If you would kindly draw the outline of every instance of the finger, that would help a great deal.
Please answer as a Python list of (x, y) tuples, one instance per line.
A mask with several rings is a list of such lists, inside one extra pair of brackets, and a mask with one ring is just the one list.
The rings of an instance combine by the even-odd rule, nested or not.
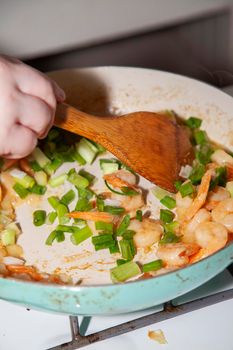
[(55, 81), (51, 80), (51, 81), (55, 95), (57, 102), (61, 102), (60, 103), (64, 101), (66, 99), (66, 95), (63, 89), (59, 87), (57, 83)]
[(18, 117), (17, 122), (22, 125), (30, 129), (36, 133), (37, 137), (41, 138), (46, 136), (50, 128), (53, 124), (54, 118), (54, 111), (45, 102), (38, 98), (33, 96), (21, 93), (19, 102), (19, 106)]
[(15, 159), (23, 158), (30, 154), (36, 146), (37, 142), (37, 138), (35, 133), (31, 130), (21, 125), (15, 124), (11, 129), (8, 136), (9, 142), (7, 143), (7, 147), (5, 148), (5, 152), (2, 153), (3, 156), (10, 159), (14, 158)]
[(54, 111), (56, 107), (56, 99), (54, 91), (53, 85), (49, 79), (49, 78), (44, 75), (35, 69), (24, 64), (19, 65), (14, 65), (15, 74), (19, 90), (25, 94), (32, 95), (41, 99), (47, 103)]

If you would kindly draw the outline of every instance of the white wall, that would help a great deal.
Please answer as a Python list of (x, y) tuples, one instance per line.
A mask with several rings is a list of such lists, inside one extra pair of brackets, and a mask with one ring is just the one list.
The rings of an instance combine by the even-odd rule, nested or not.
[(0, 0), (0, 52), (15, 56), (22, 58), (28, 58), (59, 51), (75, 47), (79, 47), (109, 39), (130, 34), (152, 28), (159, 28), (168, 24), (174, 24), (186, 19), (199, 15), (222, 9), (232, 2), (232, 0)]

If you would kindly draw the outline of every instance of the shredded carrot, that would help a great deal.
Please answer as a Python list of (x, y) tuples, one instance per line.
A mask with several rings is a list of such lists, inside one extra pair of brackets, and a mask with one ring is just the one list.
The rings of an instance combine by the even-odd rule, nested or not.
[(89, 212), (85, 212), (75, 211), (67, 214), (68, 217), (80, 219), (85, 220), (97, 221), (101, 221), (109, 223), (110, 222), (114, 222), (116, 218), (117, 217), (109, 213), (96, 211)]
[(136, 186), (129, 183), (123, 180), (113, 173), (111, 174), (107, 174), (103, 176), (104, 180), (105, 180), (111, 185), (118, 188), (125, 187), (136, 188)]
[(15, 165), (17, 164), (18, 160), (19, 159), (5, 159), (4, 162), (2, 169), (4, 171), (8, 170), (9, 169)]
[(30, 176), (34, 177), (34, 172), (29, 163), (27, 158), (23, 158), (19, 160), (19, 165), (20, 169), (27, 173)]
[(25, 273), (31, 276), (35, 281), (39, 281), (43, 279), (43, 277), (37, 272), (33, 266), (17, 265), (6, 265), (7, 269), (12, 273), (17, 274), (21, 274)]

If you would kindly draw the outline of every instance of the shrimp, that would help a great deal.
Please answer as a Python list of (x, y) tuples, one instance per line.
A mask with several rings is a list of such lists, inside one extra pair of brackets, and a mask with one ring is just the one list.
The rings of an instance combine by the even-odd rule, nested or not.
[(163, 231), (162, 227), (159, 222), (159, 221), (152, 219), (148, 218), (144, 218), (142, 222), (141, 222), (137, 220), (133, 220), (130, 222), (129, 229), (130, 229), (137, 232), (136, 233), (133, 238), (136, 247), (139, 248), (148, 248), (152, 246), (155, 243), (159, 241), (163, 233)]
[(207, 222), (211, 220), (211, 216), (210, 212), (203, 208), (201, 208), (187, 224), (186, 222), (186, 225), (182, 227), (182, 232), (183, 236), (182, 241), (186, 243), (195, 243), (195, 231), (198, 225), (203, 222)]
[(192, 219), (193, 217), (204, 204), (206, 200), (208, 192), (211, 179), (211, 170), (207, 170), (203, 177), (202, 178), (200, 186), (199, 186), (197, 195), (190, 206), (186, 211), (184, 218), (186, 222)]
[(224, 225), (229, 232), (233, 233), (233, 198), (228, 198), (219, 203), (212, 211), (212, 213), (211, 213), (213, 221), (214, 221), (223, 225)]
[(76, 218), (84, 220), (98, 221), (102, 221), (107, 223), (111, 223), (116, 221), (116, 216), (113, 215), (109, 213), (105, 212), (94, 211), (86, 212), (76, 211), (74, 211), (66, 215), (71, 218)]
[(135, 188), (136, 186), (136, 179), (135, 175), (128, 171), (124, 169), (120, 169), (122, 170), (119, 170), (110, 174), (106, 174), (103, 178), (111, 185), (114, 187), (119, 188), (126, 186), (127, 187)]
[(207, 256), (211, 254), (225, 246), (227, 242), (228, 238), (228, 233), (226, 228), (221, 223), (213, 222), (201, 222), (197, 227), (195, 231), (196, 244), (197, 243), (202, 249), (203, 247), (202, 254), (203, 256)]
[(199, 248), (200, 247), (196, 244), (189, 244), (181, 242), (179, 243), (171, 243), (159, 246), (157, 252), (157, 257), (161, 259), (166, 263), (168, 267), (179, 267), (187, 265), (189, 262), (189, 257), (198, 252)]
[(211, 210), (215, 208), (218, 203), (228, 198), (230, 198), (230, 194), (229, 191), (226, 190), (226, 188), (220, 186), (216, 186), (213, 190), (209, 192), (205, 205), (205, 207), (207, 210)]
[(191, 205), (193, 201), (192, 198), (188, 196), (184, 197), (181, 196), (180, 192), (177, 192), (176, 195), (176, 212), (179, 219), (182, 220), (186, 212), (186, 211)]

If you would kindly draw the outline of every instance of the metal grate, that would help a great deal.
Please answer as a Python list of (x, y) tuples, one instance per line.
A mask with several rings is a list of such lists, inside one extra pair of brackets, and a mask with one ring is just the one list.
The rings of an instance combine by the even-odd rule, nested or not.
[[(221, 292), (176, 306), (173, 305), (172, 301), (164, 304), (164, 308), (162, 311), (153, 313), (119, 325), (109, 328), (103, 330), (86, 336), (80, 334), (79, 324), (78, 317), (74, 316), (69, 316), (71, 329), (72, 341), (51, 348), (47, 350), (75, 350), (91, 344), (97, 342), (117, 336), (121, 335), (128, 332), (153, 324), (185, 314), (208, 306), (216, 304), (220, 302), (228, 300), (233, 298), (233, 289), (232, 289)], [(230, 272), (233, 276), (233, 264), (229, 269)]]

